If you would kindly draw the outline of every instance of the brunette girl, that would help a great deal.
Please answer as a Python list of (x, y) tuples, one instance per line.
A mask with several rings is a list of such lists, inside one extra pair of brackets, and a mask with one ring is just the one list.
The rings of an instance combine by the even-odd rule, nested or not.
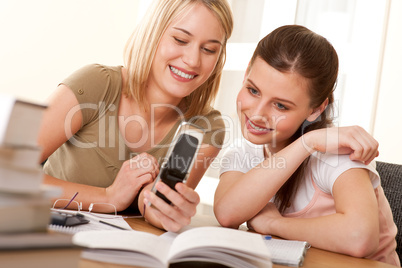
[(314, 247), (359, 257), (365, 257), (399, 266), (399, 260), (395, 251), (396, 245), (395, 236), (397, 231), (389, 204), (382, 189), (379, 176), (374, 166), (370, 163), (377, 155), (378, 143), (360, 127), (331, 128), (332, 120), (333, 91), (335, 87), (338, 73), (338, 59), (336, 51), (326, 39), (302, 26), (290, 25), (278, 28), (261, 40), (256, 48), (237, 99), (239, 116), (244, 140), (227, 151), (223, 158), (220, 181), (215, 194), (214, 209), (218, 221), (224, 226), (236, 228), (246, 220), (249, 227), (260, 233), (275, 235), (288, 239), (308, 241)]

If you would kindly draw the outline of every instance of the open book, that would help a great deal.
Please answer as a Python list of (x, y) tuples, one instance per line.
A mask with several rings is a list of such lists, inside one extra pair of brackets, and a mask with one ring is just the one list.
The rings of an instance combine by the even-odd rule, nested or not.
[(82, 257), (88, 259), (104, 262), (147, 267), (167, 267), (171, 264), (176, 263), (188, 263), (195, 262), (212, 263), (224, 265), (231, 267), (272, 267), (272, 263), (270, 259), (270, 254), (261, 235), (244, 231), (220, 227), (200, 227), (191, 229), (180, 234), (175, 237), (172, 242), (162, 237), (149, 233), (134, 231), (96, 231), (80, 232), (74, 235), (73, 242), (77, 245), (89, 248), (84, 250)]

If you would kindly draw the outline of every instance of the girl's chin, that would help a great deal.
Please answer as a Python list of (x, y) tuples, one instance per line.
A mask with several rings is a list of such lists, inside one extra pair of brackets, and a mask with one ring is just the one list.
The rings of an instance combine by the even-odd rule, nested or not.
[(283, 142), (278, 143), (278, 141), (274, 139), (272, 133), (269, 133), (265, 135), (253, 135), (252, 133), (243, 130), (242, 134), (245, 139), (253, 144), (258, 145), (267, 145), (271, 147), (272, 147), (273, 151), (278, 151), (285, 147), (288, 143), (289, 142)]
[(267, 136), (269, 135), (268, 134), (264, 135), (256, 135), (247, 131), (243, 131), (243, 133), (242, 134), (245, 139), (254, 144), (259, 145), (263, 145), (267, 144), (271, 142), (271, 138)]

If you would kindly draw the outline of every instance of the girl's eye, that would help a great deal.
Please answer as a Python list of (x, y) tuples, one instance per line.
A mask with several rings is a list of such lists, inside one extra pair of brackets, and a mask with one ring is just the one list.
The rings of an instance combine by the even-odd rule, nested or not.
[(280, 103), (276, 103), (277, 108), (281, 110), (288, 110), (288, 108)]
[(216, 50), (209, 49), (204, 47), (205, 48), (202, 48), (206, 53), (211, 54), (215, 54), (216, 52)]
[(176, 37), (174, 37), (174, 39), (178, 44), (182, 44), (183, 45), (187, 43), (187, 42), (183, 40)]
[(247, 88), (252, 95), (258, 95), (259, 92), (257, 92), (259, 91), (253, 88), (249, 87)]

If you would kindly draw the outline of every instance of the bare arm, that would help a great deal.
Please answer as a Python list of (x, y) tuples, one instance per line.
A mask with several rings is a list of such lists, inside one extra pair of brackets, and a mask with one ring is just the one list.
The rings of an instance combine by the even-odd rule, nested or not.
[[(152, 181), (158, 171), (156, 165), (145, 167), (138, 169), (131, 169), (129, 159), (123, 165), (113, 184), (107, 188), (97, 187), (69, 182), (47, 175), (44, 176), (44, 184), (55, 185), (63, 188), (63, 194), (60, 198), (70, 199), (76, 191), (80, 193), (75, 200), (83, 203), (83, 209), (87, 209), (91, 202), (102, 203), (110, 203), (115, 205), (118, 211), (124, 210), (131, 204), (143, 185)], [(83, 118), (78, 101), (72, 91), (66, 85), (60, 85), (55, 91), (49, 99), (49, 107), (45, 113), (43, 118), (40, 132), (38, 142), (42, 149), (41, 163), (45, 160), (58, 148), (75, 134), (81, 127)], [(136, 157), (147, 157), (156, 163), (152, 157), (147, 155), (140, 155)], [(112, 212), (110, 211), (98, 211), (101, 212)]]
[[(258, 212), (262, 210), (280, 188), (306, 158), (312, 153), (316, 151), (343, 154), (350, 154), (351, 159), (369, 163), (378, 155), (378, 142), (360, 127), (350, 127), (346, 128), (340, 128), (322, 129), (310, 132), (306, 134), (271, 157), (271, 159), (267, 159), (247, 173), (243, 173), (235, 171), (222, 173), (215, 195), (214, 206), (214, 211), (217, 218), (221, 225), (229, 227), (236, 228), (241, 224), (255, 216)], [(285, 165), (271, 168), (271, 163), (281, 163), (281, 159), (285, 161)], [(278, 159), (278, 161), (273, 161), (272, 157)]]
[[(218, 154), (220, 149), (210, 145), (203, 144), (203, 148), (199, 150), (198, 155), (186, 184), (180, 183), (176, 185), (177, 192), (172, 190), (167, 186), (161, 182), (157, 184), (157, 189), (171, 201), (173, 205), (169, 205), (150, 191), (153, 185), (148, 185), (140, 194), (138, 206), (141, 212), (150, 223), (160, 228), (171, 231), (177, 231), (191, 222), (191, 217), (195, 215), (197, 206), (200, 200), (199, 196), (194, 190), (212, 161)], [(147, 204), (149, 200), (155, 208), (148, 206), (146, 207), (145, 216), (144, 213), (144, 203)]]
[[(45, 160), (58, 148), (76, 133), (81, 128), (82, 120), (82, 114), (79, 108), (79, 104), (73, 92), (66, 85), (60, 85), (49, 98), (49, 106), (44, 114), (41, 127), (39, 134), (38, 142), (42, 149), (41, 163)], [(105, 193), (104, 189), (90, 186), (73, 183), (58, 179), (48, 175), (44, 175), (44, 184), (54, 185), (63, 188), (63, 195), (59, 198), (64, 198), (68, 199), (72, 197), (76, 191), (83, 193), (76, 197), (77, 200), (83, 202), (84, 207), (88, 207), (90, 202), (105, 202)], [(91, 197), (99, 197), (94, 199)]]
[(289, 239), (308, 241), (312, 246), (327, 250), (350, 255), (357, 257), (364, 257), (369, 255), (377, 249), (379, 241), (379, 230), (378, 209), (376, 197), (366, 169), (350, 169), (339, 176), (333, 187), (333, 194), (335, 201), (336, 213), (331, 215), (308, 219), (292, 218), (282, 217), (273, 204), (269, 204), (264, 210), (248, 223), (256, 232), (267, 233)]
[(39, 134), (38, 142), (42, 149), (41, 163), (45, 160), (58, 148), (76, 133), (81, 127), (83, 118), (81, 110), (79, 108), (79, 104), (73, 92), (65, 85), (60, 85), (48, 99), (49, 106), (46, 110), (44, 114)]
[[(220, 224), (226, 227), (238, 228), (239, 225), (253, 217), (266, 205), (284, 183), (310, 153), (304, 147), (300, 139), (299, 139), (276, 154), (271, 156), (271, 159), (266, 159), (262, 163), (246, 173), (235, 171), (226, 172), (222, 174), (215, 194), (214, 203), (214, 212)], [(272, 159), (273, 158), (280, 159), (285, 159), (285, 166), (270, 168), (269, 160), (275, 163), (281, 162)]]

